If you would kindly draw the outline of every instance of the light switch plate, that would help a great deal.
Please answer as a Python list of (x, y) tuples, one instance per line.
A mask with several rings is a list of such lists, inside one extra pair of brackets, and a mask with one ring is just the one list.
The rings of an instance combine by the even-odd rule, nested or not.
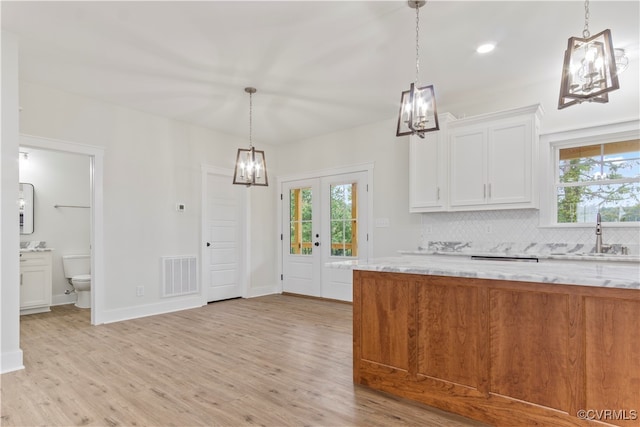
[(375, 226), (378, 228), (386, 228), (390, 227), (390, 222), (389, 218), (376, 218), (375, 221)]

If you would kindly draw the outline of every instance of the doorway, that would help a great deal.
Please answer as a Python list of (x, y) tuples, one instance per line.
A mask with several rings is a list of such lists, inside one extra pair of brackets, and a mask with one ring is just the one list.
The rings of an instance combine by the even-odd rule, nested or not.
[(282, 288), (283, 292), (347, 301), (352, 301), (352, 271), (327, 267), (328, 262), (368, 259), (370, 245), (369, 238), (370, 209), (369, 190), (369, 173), (365, 171), (327, 175), (315, 178), (285, 181), (281, 183), (282, 204)]
[(205, 303), (246, 296), (246, 288), (245, 284), (247, 275), (245, 269), (248, 264), (246, 258), (247, 215), (248, 191), (245, 187), (232, 184), (233, 171), (207, 167), (203, 167), (202, 177), (203, 181), (202, 220), (202, 269), (203, 297)]
[(26, 135), (20, 135), (20, 147), (39, 149), (86, 156), (89, 158), (90, 214), (90, 224), (89, 239), (91, 262), (91, 325), (103, 323), (104, 282), (103, 257), (104, 250), (103, 233), (103, 164), (104, 152), (102, 148), (64, 141)]

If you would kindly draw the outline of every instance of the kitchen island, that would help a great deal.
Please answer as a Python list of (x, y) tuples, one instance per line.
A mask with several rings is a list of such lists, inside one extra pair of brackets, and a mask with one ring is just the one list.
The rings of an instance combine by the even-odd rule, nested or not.
[(513, 426), (640, 425), (640, 285), (638, 264), (583, 262), (554, 263), (479, 261), (433, 256), (404, 256), (360, 264), (353, 262), (335, 263), (334, 268), (353, 268), (353, 332), (354, 382), (495, 425)]

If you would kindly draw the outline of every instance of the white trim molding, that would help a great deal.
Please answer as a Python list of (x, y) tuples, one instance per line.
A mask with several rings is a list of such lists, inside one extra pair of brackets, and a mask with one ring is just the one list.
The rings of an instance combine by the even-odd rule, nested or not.
[(43, 137), (20, 134), (20, 146), (84, 155), (90, 157), (91, 219), (91, 229), (90, 233), (91, 247), (91, 270), (92, 274), (91, 283), (91, 324), (96, 325), (105, 322), (103, 315), (106, 296), (104, 280), (104, 219), (103, 214), (104, 206), (103, 202), (104, 170), (104, 148), (95, 146), (59, 140)]

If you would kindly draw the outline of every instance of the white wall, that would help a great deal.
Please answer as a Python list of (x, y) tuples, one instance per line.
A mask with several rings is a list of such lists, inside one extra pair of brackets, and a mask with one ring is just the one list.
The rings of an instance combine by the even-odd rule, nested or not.
[(408, 137), (395, 138), (395, 119), (388, 120), (317, 137), (295, 144), (278, 147), (278, 171), (280, 175), (292, 175), (307, 172), (371, 162), (374, 163), (373, 194), (373, 211), (372, 218), (388, 218), (391, 225), (387, 228), (373, 228), (374, 257), (395, 255), (397, 250), (418, 246), (420, 235), (420, 217), (409, 213), (408, 190)]
[[(485, 97), (468, 98), (465, 103), (449, 104), (443, 99), (438, 111), (449, 111), (457, 117), (470, 116), (540, 103), (543, 107), (544, 112), (541, 123), (541, 133), (548, 133), (638, 119), (640, 115), (640, 68), (637, 55), (631, 58), (627, 70), (619, 76), (620, 84), (620, 89), (609, 93), (609, 102), (605, 104), (597, 103), (584, 103), (558, 110), (557, 106), (560, 87), (560, 73), (562, 64), (559, 60), (557, 74), (553, 73), (550, 80), (542, 80), (535, 85), (495, 92)], [(640, 31), (635, 40), (629, 41), (629, 45), (634, 46), (640, 45)]]
[(18, 196), (18, 42), (13, 35), (2, 32), (1, 37), (1, 117), (2, 121), (1, 132), (0, 161), (1, 186), (0, 199), (0, 314), (0, 372), (7, 372), (23, 368), (23, 357), (19, 345), (19, 305), (20, 301), (19, 286), (19, 247)]
[[(104, 148), (104, 218), (105, 320), (111, 321), (193, 306), (202, 303), (199, 297), (160, 298), (160, 257), (174, 255), (200, 255), (201, 164), (232, 169), (237, 148), (247, 146), (247, 141), (192, 125), (74, 95), (32, 83), (20, 81), (20, 104), (23, 109), (20, 118), (20, 133), (97, 146)], [(253, 235), (251, 251), (252, 257), (249, 295), (255, 294), (254, 288), (276, 289), (276, 263), (270, 240), (275, 234), (274, 202), (275, 194), (273, 187), (250, 189), (252, 212), (250, 225)], [(273, 149), (257, 142), (261, 149), (265, 149), (267, 158), (273, 155)], [(136, 297), (136, 286), (145, 286), (145, 296)], [(177, 212), (175, 206), (177, 202), (186, 204), (186, 212)]]
[(70, 254), (90, 254), (90, 210), (83, 208), (55, 208), (54, 205), (90, 206), (91, 201), (90, 186), (90, 162), (88, 156), (22, 147), (21, 151), (28, 153), (28, 159), (20, 161), (20, 182), (30, 183), (34, 185), (34, 233), (20, 236), (20, 241), (46, 241), (48, 247), (52, 248), (53, 275), (52, 291), (54, 305), (75, 302), (75, 294), (64, 295), (65, 290), (72, 289), (63, 273), (62, 256)]
[[(278, 147), (279, 172), (285, 175), (364, 162), (375, 162), (374, 218), (390, 218), (390, 228), (374, 228), (374, 257), (396, 255), (398, 250), (414, 250), (430, 241), (449, 240), (496, 242), (589, 243), (594, 237), (590, 228), (572, 229), (543, 229), (538, 227), (538, 210), (424, 214), (408, 214), (408, 137), (395, 138), (396, 117), (389, 120), (313, 138), (300, 143)], [(469, 99), (465, 104), (449, 105), (444, 101), (445, 109), (458, 117), (481, 114), (541, 103), (545, 111), (541, 120), (541, 134), (638, 119), (640, 115), (640, 73), (637, 57), (621, 77), (621, 89), (611, 93), (607, 104), (581, 104), (557, 111), (559, 76), (536, 85), (503, 91), (485, 99)], [(608, 242), (626, 244), (637, 253), (640, 237), (637, 228), (607, 229)], [(488, 236), (481, 224), (491, 223), (493, 232)], [(433, 231), (427, 234), (430, 224)]]

